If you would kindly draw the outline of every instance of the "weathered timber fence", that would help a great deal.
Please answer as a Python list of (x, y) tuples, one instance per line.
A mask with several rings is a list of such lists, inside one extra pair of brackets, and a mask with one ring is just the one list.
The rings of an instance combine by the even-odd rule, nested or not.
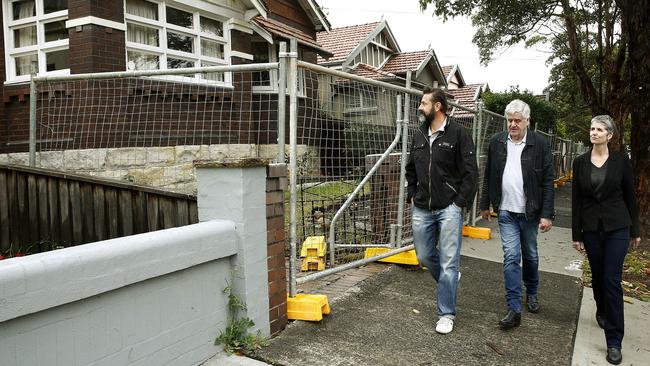
[(22, 253), (35, 253), (65, 247), (197, 223), (198, 217), (195, 196), (168, 192), (153, 188), (77, 175), (43, 169), (20, 166), (0, 165), (0, 255), (11, 256)]

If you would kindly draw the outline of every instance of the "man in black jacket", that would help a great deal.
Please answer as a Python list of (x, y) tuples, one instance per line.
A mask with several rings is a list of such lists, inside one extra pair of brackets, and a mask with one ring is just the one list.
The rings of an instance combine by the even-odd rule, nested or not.
[(463, 219), (463, 209), (471, 204), (476, 192), (478, 176), (474, 145), (465, 128), (446, 116), (448, 105), (443, 91), (425, 87), (418, 111), (421, 125), (413, 137), (409, 158), (406, 168), (406, 176), (408, 183), (408, 202), (412, 203), (412, 222), (414, 243), (418, 260), (421, 265), (426, 267), (437, 282), (437, 310), (439, 319), (436, 325), (436, 332), (443, 334), (451, 332), (456, 314), (456, 298), (459, 275), (460, 255)]
[(490, 140), (481, 193), (480, 203), (481, 217), (488, 219), (490, 215), (490, 203), (494, 210), (498, 210), (498, 221), (504, 254), (503, 267), (508, 311), (506, 315), (499, 323), (502, 329), (509, 329), (520, 325), (522, 302), (522, 277), (526, 290), (526, 301), (528, 310), (532, 313), (537, 313), (540, 308), (537, 296), (539, 280), (538, 270), (537, 235), (538, 229), (545, 232), (551, 229), (554, 216), (554, 197), (552, 155), (548, 142), (539, 134), (528, 129), (530, 113), (530, 108), (525, 102), (515, 99), (505, 108), (505, 114), (508, 121), (508, 131), (495, 134)]

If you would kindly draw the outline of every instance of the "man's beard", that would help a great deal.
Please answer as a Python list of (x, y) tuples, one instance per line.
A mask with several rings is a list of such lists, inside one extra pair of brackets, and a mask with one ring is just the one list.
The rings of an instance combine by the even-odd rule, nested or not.
[(426, 122), (427, 124), (431, 124), (431, 123), (433, 119), (433, 114), (431, 115), (426, 115), (425, 112), (419, 112), (418, 115), (418, 121), (422, 124)]

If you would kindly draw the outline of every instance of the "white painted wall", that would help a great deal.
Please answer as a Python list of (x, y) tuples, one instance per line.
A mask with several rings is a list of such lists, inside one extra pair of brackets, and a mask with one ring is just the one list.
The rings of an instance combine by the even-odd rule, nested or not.
[[(224, 190), (218, 190), (204, 195), (199, 207), (204, 213), (199, 224), (88, 244), (30, 256), (0, 261), (0, 366), (59, 365), (198, 365), (223, 349), (213, 342), (228, 321), (227, 294), (222, 293), (236, 266), (235, 290), (249, 305), (249, 315), (268, 336), (268, 292), (266, 264), (266, 231), (265, 208), (258, 204), (259, 196), (265, 197), (265, 168), (224, 169), (220, 175), (234, 185), (235, 179), (246, 179), (239, 194)], [(212, 207), (222, 205), (243, 213), (232, 220), (221, 220), (230, 213), (202, 209), (206, 205)]]

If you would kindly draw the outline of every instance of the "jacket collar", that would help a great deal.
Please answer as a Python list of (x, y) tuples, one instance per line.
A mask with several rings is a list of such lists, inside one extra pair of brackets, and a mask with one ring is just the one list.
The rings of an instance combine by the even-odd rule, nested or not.
[[(528, 129), (526, 133), (526, 140), (525, 142), (527, 146), (534, 146), (535, 144), (535, 137), (533, 137), (537, 134), (532, 130)], [(506, 144), (507, 141), (509, 136), (508, 131), (503, 131), (498, 137), (498, 141), (504, 144)]]

